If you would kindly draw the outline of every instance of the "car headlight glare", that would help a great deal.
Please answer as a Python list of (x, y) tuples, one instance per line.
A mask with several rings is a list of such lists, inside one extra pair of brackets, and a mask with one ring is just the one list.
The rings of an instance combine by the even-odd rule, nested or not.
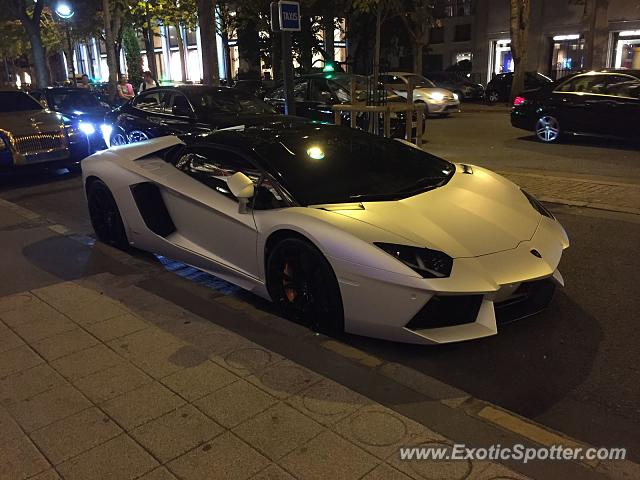
[(442, 101), (444, 98), (444, 94), (440, 92), (433, 92), (429, 94), (429, 96), (430, 98), (436, 101)]
[(86, 135), (93, 135), (96, 131), (94, 126), (90, 123), (86, 122), (80, 122), (78, 126), (79, 130)]
[(444, 278), (450, 276), (453, 264), (453, 259), (448, 255), (443, 252), (426, 248), (386, 243), (378, 242), (373, 243), (380, 248), (418, 273), (424, 278)]
[(111, 135), (113, 131), (113, 127), (110, 125), (106, 124), (102, 124), (100, 128), (104, 141), (108, 148), (109, 146), (110, 148)]
[(521, 189), (521, 191), (526, 198), (534, 209), (539, 213), (544, 216), (555, 220), (555, 216), (547, 209), (543, 206), (541, 202), (532, 195), (525, 191), (526, 190)]
[(459, 100), (459, 97), (457, 93), (453, 93), (453, 96), (455, 100)]

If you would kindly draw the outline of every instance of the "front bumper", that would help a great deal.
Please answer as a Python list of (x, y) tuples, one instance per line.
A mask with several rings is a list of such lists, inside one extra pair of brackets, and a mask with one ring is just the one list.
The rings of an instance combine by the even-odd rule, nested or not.
[[(562, 277), (557, 269), (563, 250), (569, 244), (565, 232), (555, 220), (542, 217), (538, 228), (530, 240), (522, 242), (514, 249), (477, 257), (455, 259), (451, 277), (442, 279), (428, 279), (406, 276), (353, 264), (336, 258), (330, 258), (340, 285), (345, 316), (345, 330), (351, 333), (395, 341), (419, 344), (448, 343), (480, 338), (497, 334), (498, 325), (537, 313), (550, 302), (555, 285), (563, 285)], [(542, 259), (531, 253), (534, 249), (540, 252)]]

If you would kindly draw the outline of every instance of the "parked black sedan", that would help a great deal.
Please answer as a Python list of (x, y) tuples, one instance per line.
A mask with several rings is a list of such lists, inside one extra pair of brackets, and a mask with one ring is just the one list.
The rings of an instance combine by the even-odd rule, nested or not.
[(640, 70), (607, 70), (598, 72), (586, 72), (566, 77), (550, 85), (534, 91), (526, 91), (515, 98), (511, 118), (512, 126), (534, 132), (539, 140), (548, 143), (556, 142), (565, 134), (579, 134), (640, 139)]
[[(495, 76), (487, 85), (485, 92), (486, 99), (490, 103), (495, 103), (501, 101), (507, 102), (510, 97), (513, 80), (513, 73), (503, 73)], [(552, 79), (538, 72), (526, 72), (525, 77), (525, 90), (540, 88), (553, 82)]]
[(85, 89), (69, 87), (50, 87), (42, 89), (34, 90), (29, 93), (47, 108), (63, 115), (71, 125), (86, 135), (89, 142), (89, 148), (88, 155), (106, 147), (103, 135), (105, 115), (112, 109), (109, 105), (99, 100), (98, 95), (92, 91)]
[(274, 109), (263, 101), (249, 94), (235, 88), (194, 85), (183, 85), (175, 87), (164, 87), (154, 88), (141, 93), (122, 106), (116, 109), (107, 116), (112, 128), (110, 139), (110, 145), (120, 145), (172, 134), (197, 133), (206, 133), (217, 129), (245, 125), (263, 124), (280, 119)]

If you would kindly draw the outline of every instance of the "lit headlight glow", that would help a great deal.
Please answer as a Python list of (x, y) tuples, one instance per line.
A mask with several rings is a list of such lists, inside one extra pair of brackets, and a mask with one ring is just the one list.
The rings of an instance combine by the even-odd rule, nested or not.
[(78, 129), (82, 132), (87, 135), (91, 135), (95, 133), (95, 128), (92, 123), (84, 122), (80, 122), (78, 126)]
[(444, 94), (440, 92), (431, 92), (433, 93), (429, 93), (429, 97), (434, 100), (437, 101), (442, 101), (444, 98)]
[(104, 140), (107, 147), (110, 147), (110, 140), (113, 129), (111, 125), (103, 124), (102, 124), (100, 128)]
[(459, 97), (457, 93), (453, 93), (453, 96), (455, 100), (459, 100)]

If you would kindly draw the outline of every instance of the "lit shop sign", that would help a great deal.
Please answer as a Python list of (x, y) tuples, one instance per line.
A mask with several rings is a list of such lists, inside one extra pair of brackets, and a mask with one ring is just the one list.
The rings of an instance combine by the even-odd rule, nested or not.
[(580, 34), (570, 34), (566, 35), (558, 35), (553, 37), (553, 40), (556, 41), (577, 40), (580, 38)]

